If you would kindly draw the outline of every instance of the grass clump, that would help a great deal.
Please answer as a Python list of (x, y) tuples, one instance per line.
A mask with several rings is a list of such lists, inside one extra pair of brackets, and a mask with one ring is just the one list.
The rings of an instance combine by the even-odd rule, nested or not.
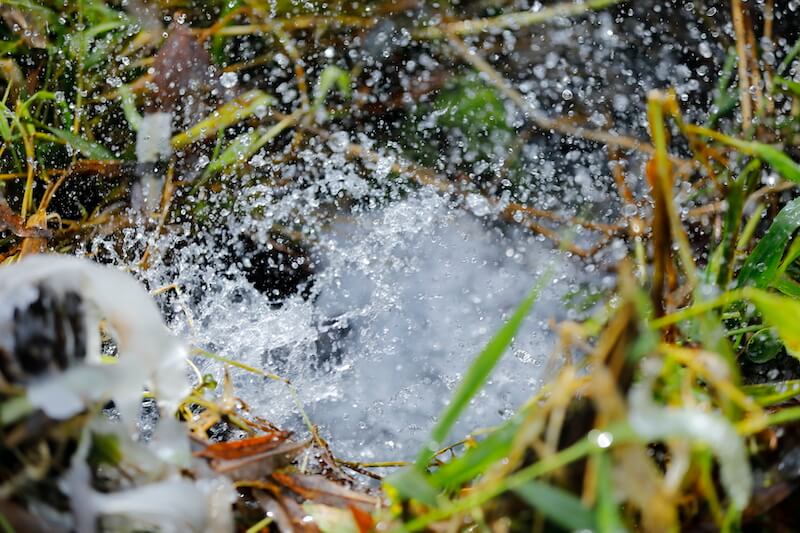
[[(412, 131), (390, 163), (387, 181), (432, 188), (456, 200), (480, 195), (500, 224), (516, 224), (615, 274), (615, 289), (595, 296), (581, 319), (555, 325), (559, 340), (546, 383), (516, 414), (500, 426), (448, 445), (449, 431), (489, 376), (537, 297), (534, 291), (476, 359), (413, 465), (401, 461), (367, 464), (338, 459), (308, 418), (309, 441), (296, 441), (246, 409), (230, 386), (203, 376), (178, 413), (204, 448), (200, 453), (218, 473), (242, 472), (242, 465), (263, 461), (268, 467), (234, 478), (243, 500), (236, 505), (239, 530), (292, 529), (308, 514), (322, 530), (550, 530), (643, 531), (776, 529), (800, 527), (792, 512), (797, 500), (797, 474), (782, 467), (798, 445), (800, 359), (800, 207), (794, 193), (800, 180), (797, 62), (800, 43), (775, 35), (776, 22), (791, 11), (778, 1), (754, 6), (726, 2), (733, 30), (707, 108), (688, 112), (674, 89), (652, 90), (641, 104), (649, 138), (621, 134), (601, 116), (584, 120), (578, 107), (561, 117), (542, 112), (516, 85), (512, 69), (497, 67), (496, 36), (523, 36), (530, 26), (605, 9), (621, 20), (627, 16), (625, 2), (556, 3), (536, 12), (506, 10), (469, 3), (465, 14), (447, 10), (440, 19), (386, 3), (267, 8), (258, 2), (153, 2), (136, 16), (119, 1), (0, 2), (2, 95), (0, 102), (0, 257), (5, 263), (44, 250), (69, 252), (101, 231), (111, 233), (138, 223), (158, 234), (179, 223), (213, 224), (211, 211), (232, 208), (236, 189), (253, 183), (277, 189), (292, 180), (255, 173), (254, 156), (279, 166), (300, 160), (301, 150), (333, 145), (365, 170), (384, 160), (380, 151), (340, 132), (369, 132), (389, 147), (397, 131)], [(175, 123), (157, 212), (145, 221), (126, 213), (131, 189), (146, 171), (135, 157), (136, 131), (156, 100), (152, 66), (167, 62), (162, 32), (172, 32), (203, 46), (190, 47), (207, 69), (198, 74), (208, 93), (190, 94)], [(520, 153), (528, 138), (559, 138), (578, 159), (600, 145), (612, 168), (616, 219), (603, 222), (592, 209), (545, 209), (536, 203)], [(430, 76), (425, 85), (396, 92), (392, 73), (417, 51), (452, 65), (452, 75)], [(347, 46), (357, 37), (365, 52), (333, 61), (325, 51)], [(231, 369), (279, 379), (266, 371), (200, 351), (195, 354), (228, 362)], [(246, 439), (212, 444), (220, 426), (235, 428)], [(438, 153), (457, 142), (460, 158), (443, 161)], [(383, 481), (379, 491), (355, 483), (366, 476)], [(148, 248), (137, 260), (146, 269), (157, 252)], [(615, 242), (624, 244), (623, 257), (603, 255)], [(499, 148), (512, 154), (500, 164), (475, 164), (496, 159)], [(301, 214), (294, 212), (281, 229), (290, 234)], [(118, 450), (106, 451), (98, 461), (114, 464)], [(24, 412), (2, 421), (6, 430), (29, 413)], [(21, 405), (17, 389), (2, 407)], [(383, 479), (375, 467), (401, 469)], [(396, 41), (379, 47), (381, 29)], [(4, 498), (22, 500), (7, 482)], [(277, 65), (292, 65), (273, 77), (267, 74)], [(227, 199), (213, 206), (206, 200), (213, 194)], [(326, 197), (323, 207), (347, 203)], [(189, 76), (180, 98), (195, 86)], [(428, 130), (420, 124), (435, 115)]]

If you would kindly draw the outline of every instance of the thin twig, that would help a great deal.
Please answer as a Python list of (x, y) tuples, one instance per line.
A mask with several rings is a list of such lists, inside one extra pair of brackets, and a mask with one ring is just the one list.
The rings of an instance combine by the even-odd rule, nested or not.
[(736, 37), (736, 47), (738, 58), (739, 88), (743, 130), (749, 130), (752, 119), (752, 101), (750, 95), (750, 85), (748, 67), (747, 41), (744, 20), (744, 15), (742, 9), (741, 0), (732, 0), (731, 4), (733, 24)]
[(520, 93), (491, 65), (475, 50), (469, 47), (455, 34), (449, 34), (449, 41), (451, 45), (458, 53), (460, 57), (486, 76), (487, 80), (509, 99), (516, 104), (523, 114), (541, 130), (551, 131), (600, 143), (605, 145), (624, 148), (651, 154), (655, 151), (651, 145), (641, 140), (600, 130), (589, 129), (569, 123), (563, 120), (550, 118), (541, 113)]
[(491, 17), (460, 21), (448, 23), (442, 25), (430, 26), (412, 33), (416, 39), (442, 39), (452, 35), (474, 35), (490, 31), (499, 31), (505, 29), (516, 29), (546, 22), (558, 17), (571, 17), (606, 8), (622, 2), (623, 0), (588, 0), (580, 3), (564, 2), (535, 11), (527, 11), (517, 12)]
[[(596, 223), (570, 218), (514, 203), (499, 208), (497, 200), (484, 195), (491, 208), (499, 209), (499, 217), (507, 222), (519, 224), (538, 234), (542, 235), (553, 242), (557, 247), (562, 248), (581, 257), (588, 258), (593, 256), (616, 234), (622, 230), (622, 226)], [(459, 189), (456, 184), (438, 176), (435, 172), (407, 161), (396, 158), (390, 168), (393, 173), (407, 176), (417, 184), (432, 187), (441, 193), (465, 196), (470, 193)], [(555, 231), (531, 220), (530, 215), (557, 221), (568, 221), (605, 234), (604, 238), (591, 248), (585, 249), (566, 240)], [(385, 161), (385, 156), (350, 142), (344, 152), (350, 157), (373, 163)], [(299, 126), (322, 139), (326, 140), (330, 138), (330, 133), (312, 125), (299, 124)], [(529, 216), (520, 221), (516, 215), (519, 211)], [(282, 113), (273, 112), (272, 115), (277, 118), (286, 118)]]

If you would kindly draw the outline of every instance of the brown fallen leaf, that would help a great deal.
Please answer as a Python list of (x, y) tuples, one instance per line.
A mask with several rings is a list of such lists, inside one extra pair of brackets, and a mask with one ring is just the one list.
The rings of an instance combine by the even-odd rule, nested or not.
[(43, 210), (39, 210), (27, 218), (25, 229), (31, 233), (22, 240), (20, 256), (22, 257), (29, 255), (43, 253), (47, 250), (47, 240), (51, 234), (47, 229), (47, 213)]
[(261, 479), (290, 464), (298, 454), (309, 446), (309, 441), (300, 442), (284, 441), (274, 448), (269, 450), (232, 459), (210, 459), (210, 465), (217, 473), (224, 474), (235, 481)]
[(28, 224), (2, 200), (0, 200), (0, 230), (6, 229), (18, 237), (29, 238), (39, 238), (46, 239), (52, 236), (52, 232), (45, 228), (33, 226)]
[(212, 73), (211, 59), (206, 49), (187, 26), (175, 23), (170, 27), (168, 36), (156, 55), (151, 69), (154, 91), (146, 100), (145, 111), (149, 113), (156, 112), (173, 112), (181, 119), (191, 123), (204, 115), (209, 97), (216, 84), (216, 80)]
[(232, 460), (245, 458), (275, 449), (289, 438), (293, 433), (285, 431), (274, 431), (265, 435), (233, 441), (212, 444), (194, 454), (197, 457), (202, 457), (210, 459), (225, 460)]
[(276, 472), (272, 474), (272, 478), (278, 483), (306, 500), (341, 508), (358, 507), (365, 510), (370, 510), (380, 505), (381, 501), (379, 498), (355, 491), (340, 484), (329, 480), (322, 475), (306, 475)]
[(315, 523), (307, 520), (307, 514), (303, 508), (296, 502), (291, 499), (284, 496), (276, 488), (272, 488), (269, 493), (261, 491), (257, 491), (255, 495), (256, 500), (266, 513), (273, 517), (274, 522), (278, 526), (278, 530), (284, 533), (319, 533), (319, 529)]
[(314, 521), (321, 530), (326, 533), (334, 532), (339, 533), (360, 533), (359, 527), (349, 510), (325, 505), (323, 504), (306, 502), (302, 505), (304, 509)]
[(7, 5), (0, 5), (0, 15), (10, 30), (16, 34), (31, 48), (46, 49), (48, 44), (46, 37), (46, 26), (45, 21), (39, 18), (32, 12), (24, 13), (20, 9)]
[(375, 523), (372, 515), (369, 513), (353, 505), (349, 505), (349, 509), (358, 528), (360, 533), (369, 533), (375, 529)]

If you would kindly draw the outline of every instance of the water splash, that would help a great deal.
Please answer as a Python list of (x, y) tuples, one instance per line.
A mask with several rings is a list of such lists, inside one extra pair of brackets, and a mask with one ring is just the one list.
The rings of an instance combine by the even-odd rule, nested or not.
[[(394, 202), (367, 204), (321, 228), (313, 246), (316, 273), (308, 299), (298, 293), (286, 299), (280, 307), (255, 289), (239, 266), (217, 262), (219, 251), (212, 235), (178, 247), (170, 236), (160, 245), (172, 248), (170, 264), (139, 272), (153, 288), (175, 283), (182, 288), (184, 298), (160, 297), (176, 331), (196, 346), (288, 378), (295, 384), (313, 422), (321, 426), (341, 454), (380, 458), (412, 456), (472, 359), (514, 309), (542, 271), (555, 264), (560, 274), (542, 298), (491, 381), (458, 426), (455, 435), (499, 422), (537, 388), (552, 340), (547, 320), (564, 313), (559, 299), (578, 276), (567, 258), (525, 231), (492, 225), (457, 207), (438, 193), (422, 189)], [(283, 384), (237, 371), (234, 376), (237, 393), (260, 415), (276, 423), (301, 428), (297, 409)], [(243, 216), (231, 221), (226, 233), (255, 235), (270, 225), (264, 220)], [(222, 375), (220, 363), (205, 360), (197, 361), (202, 371)]]

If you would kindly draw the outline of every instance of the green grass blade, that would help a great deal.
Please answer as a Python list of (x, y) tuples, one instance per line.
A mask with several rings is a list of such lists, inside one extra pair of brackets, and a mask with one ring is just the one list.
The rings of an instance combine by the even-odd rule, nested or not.
[(248, 158), (254, 152), (251, 148), (266, 130), (264, 127), (256, 130), (246, 132), (233, 139), (223, 152), (210, 163), (205, 172), (208, 175), (223, 171), (222, 170)]
[(750, 215), (750, 217), (744, 227), (738, 240), (736, 247), (737, 252), (743, 251), (747, 249), (750, 241), (754, 234), (763, 213), (765, 209), (765, 205), (763, 203), (759, 203)]
[(209, 164), (204, 175), (204, 181), (211, 175), (228, 168), (236, 166), (249, 159), (260, 149), (279, 135), (285, 130), (295, 124), (300, 116), (300, 112), (295, 112), (268, 128), (260, 128), (254, 131), (244, 133), (233, 140), (223, 152)]
[(97, 143), (88, 140), (76, 135), (69, 131), (44, 125), (44, 127), (56, 137), (65, 142), (84, 156), (90, 159), (99, 160), (106, 160), (115, 159), (115, 156), (109, 150)]
[(779, 66), (776, 71), (776, 76), (781, 76), (789, 67), (794, 60), (797, 55), (800, 54), (800, 39), (798, 39), (784, 58), (781, 62)]
[[(585, 438), (510, 475), (487, 487), (483, 487), (479, 490), (472, 491), (466, 496), (431, 511), (406, 523), (395, 531), (411, 532), (421, 530), (437, 521), (445, 519), (459, 513), (467, 512), (480, 506), (497, 496), (505, 492), (517, 489), (532, 480), (559, 469), (598, 450), (596, 440)], [(639, 439), (628, 423), (617, 423), (603, 428), (603, 432), (612, 433), (612, 440), (615, 446)]]
[[(456, 482), (448, 477), (461, 479), (472, 477), (476, 465), (491, 461), (502, 445), (500, 437), (496, 437), (478, 454), (470, 456), (469, 463), (459, 463), (460, 467), (470, 467), (469, 475), (457, 471), (457, 466), (452, 467), (432, 480), (426, 473), (427, 467), (440, 445), (444, 441), (453, 425), (474, 396), (484, 384), (500, 358), (512, 341), (514, 336), (537, 299), (546, 281), (549, 277), (549, 273), (541, 276), (532, 290), (522, 302), (508, 321), (499, 330), (471, 365), (448, 407), (433, 430), (428, 444), (421, 449), (414, 466), (398, 472), (386, 479), (386, 483), (402, 498), (413, 498), (432, 506), (437, 504), (437, 492), (434, 485)], [(509, 437), (504, 434), (503, 438)]]
[(777, 280), (773, 281), (772, 286), (784, 295), (800, 300), (800, 283), (789, 277), (789, 276), (785, 274), (780, 276)]
[(252, 90), (223, 105), (198, 123), (187, 130), (174, 136), (171, 141), (173, 148), (179, 150), (199, 140), (205, 139), (215, 135), (219, 131), (224, 129), (235, 123), (247, 118), (266, 108), (275, 101), (271, 96), (259, 90)]
[(769, 406), (778, 404), (800, 395), (800, 380), (790, 380), (786, 381), (782, 381), (750, 385), (746, 385), (742, 387), (742, 391), (755, 400), (761, 406)]
[(348, 72), (334, 65), (328, 65), (320, 75), (315, 91), (314, 109), (319, 109), (334, 86), (335, 85), (342, 96), (349, 97), (351, 90), (351, 80)]
[(617, 533), (625, 530), (619, 513), (618, 506), (614, 499), (613, 472), (613, 467), (609, 453), (600, 453), (595, 456), (596, 460), (597, 484), (597, 501), (595, 513), (596, 519), (596, 531), (599, 533)]
[(125, 116), (132, 130), (138, 131), (142, 118), (137, 109), (135, 103), (135, 99), (130, 87), (127, 85), (121, 85), (118, 90), (120, 97), (121, 105)]
[(784, 344), (788, 352), (800, 360), (800, 328), (797, 327), (800, 320), (800, 301), (791, 298), (760, 290), (748, 289), (747, 296), (757, 308), (766, 323), (774, 327)]
[(725, 213), (721, 243), (721, 260), (718, 266), (719, 270), (716, 278), (719, 286), (727, 287), (732, 279), (734, 267), (736, 246), (741, 226), (742, 215), (745, 201), (751, 190), (755, 181), (760, 176), (761, 164), (760, 159), (753, 159), (744, 169), (739, 177), (730, 184), (726, 200), (728, 207)]
[(569, 531), (596, 531), (595, 520), (592, 511), (584, 506), (576, 496), (564, 490), (541, 481), (531, 480), (513, 491), (530, 505), (534, 507), (552, 522)]
[(5, 143), (10, 143), (12, 140), (12, 132), (10, 124), (7, 118), (7, 115), (11, 115), (11, 111), (8, 109), (4, 103), (0, 102), (0, 135)]
[(439, 497), (436, 488), (432, 486), (426, 473), (414, 467), (409, 467), (397, 472), (386, 478), (385, 483), (391, 488), (388, 492), (397, 494), (401, 500), (408, 499), (414, 499), (423, 503), (430, 507), (437, 507)]
[(800, 83), (789, 79), (778, 76), (774, 77), (774, 83), (776, 87), (785, 88), (786, 91), (797, 96), (800, 96)]
[(420, 470), (425, 468), (435, 452), (446, 438), (450, 430), (460, 415), (466, 408), (473, 397), (483, 386), (502, 355), (511, 343), (516, 333), (538, 297), (548, 275), (543, 275), (529, 294), (522, 302), (509, 320), (489, 342), (484, 349), (472, 364), (449, 405), (432, 431), (430, 443), (422, 448), (415, 463)]
[(464, 454), (442, 466), (430, 475), (430, 483), (434, 486), (448, 490), (452, 490), (486, 472), (490, 466), (508, 456), (514, 437), (519, 429), (519, 420), (515, 419), (507, 422), (474, 447), (467, 450)]
[(782, 262), (779, 268), (778, 272), (780, 275), (784, 274), (800, 255), (800, 236), (796, 236), (792, 242), (783, 258)]
[(731, 48), (728, 52), (725, 63), (722, 69), (722, 73), (719, 78), (711, 112), (704, 126), (708, 128), (713, 128), (720, 118), (726, 115), (735, 107), (738, 102), (738, 95), (736, 90), (731, 88), (730, 84), (736, 64), (737, 56), (735, 48)]
[(776, 217), (769, 229), (746, 260), (739, 273), (736, 286), (742, 287), (750, 285), (760, 288), (767, 288), (776, 277), (784, 251), (794, 233), (800, 226), (800, 199), (795, 199), (787, 204)]
[(800, 183), (800, 166), (781, 150), (769, 145), (761, 143), (751, 142), (750, 147), (751, 153), (764, 161), (785, 178), (795, 182)]
[(800, 165), (794, 161), (781, 150), (770, 145), (751, 141), (746, 141), (732, 137), (711, 129), (699, 126), (689, 125), (685, 128), (689, 132), (710, 138), (732, 147), (744, 154), (756, 157), (767, 163), (775, 170), (785, 178), (795, 182), (800, 183)]

